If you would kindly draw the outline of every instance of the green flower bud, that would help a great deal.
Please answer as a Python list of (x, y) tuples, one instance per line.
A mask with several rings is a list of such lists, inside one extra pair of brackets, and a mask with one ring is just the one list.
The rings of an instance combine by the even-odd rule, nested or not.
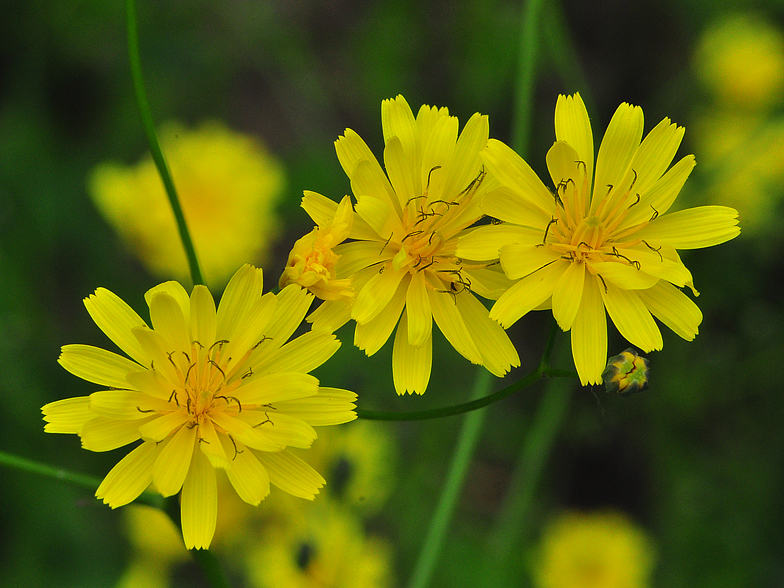
[(639, 355), (635, 349), (629, 348), (618, 355), (610, 358), (602, 374), (602, 378), (607, 391), (627, 395), (643, 391), (649, 387), (649, 360)]

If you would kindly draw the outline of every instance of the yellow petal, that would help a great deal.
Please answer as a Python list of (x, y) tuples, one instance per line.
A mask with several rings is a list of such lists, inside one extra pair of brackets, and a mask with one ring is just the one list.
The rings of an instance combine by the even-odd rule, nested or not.
[(196, 451), (193, 456), (193, 462), (190, 467), (182, 489), (181, 504), (181, 519), (184, 543), (187, 549), (208, 549), (214, 534), (217, 518), (217, 487), (215, 470), (201, 451)]
[(405, 273), (391, 299), (383, 309), (372, 319), (364, 323), (357, 323), (355, 330), (354, 344), (369, 356), (375, 354), (387, 341), (399, 319), (406, 303), (406, 297), (410, 281), (410, 275)]
[(259, 344), (251, 354), (249, 361), (253, 366), (259, 363), (260, 359), (273, 352), (285, 344), (294, 332), (301, 324), (314, 298), (312, 294), (295, 284), (289, 284), (276, 295), (277, 301), (274, 314), (266, 328), (264, 334), (266, 338), (263, 343)]
[(317, 396), (280, 402), (275, 405), (282, 412), (299, 418), (313, 426), (321, 426), (342, 424), (356, 419), (355, 404), (357, 397), (356, 393), (343, 389), (320, 387)]
[(635, 291), (625, 290), (619, 288), (610, 283), (606, 283), (607, 290), (601, 289), (601, 294), (610, 317), (620, 333), (625, 339), (645, 352), (662, 349), (663, 344), (661, 333), (650, 313)]
[(611, 283), (620, 288), (627, 290), (637, 290), (649, 288), (655, 284), (659, 279), (657, 276), (647, 273), (647, 264), (644, 270), (642, 264), (637, 258), (637, 254), (633, 253), (634, 258), (629, 258), (641, 265), (625, 263), (625, 260), (601, 262), (591, 262), (590, 266), (593, 273), (602, 276), (606, 283)]
[(500, 251), (500, 257), (501, 265), (507, 277), (513, 280), (523, 278), (554, 264), (564, 270), (569, 262), (563, 259), (560, 253), (548, 247), (526, 244), (509, 244), (502, 247)]
[(100, 385), (118, 388), (124, 388), (128, 386), (126, 378), (130, 372), (139, 371), (140, 365), (121, 356), (97, 347), (78, 344), (63, 345), (58, 362), (65, 369), (80, 378)]
[(507, 328), (513, 324), (528, 312), (534, 309), (551, 297), (554, 289), (568, 262), (564, 260), (560, 260), (555, 263), (550, 264), (520, 280), (498, 299), (490, 311), (490, 318), (500, 323), (502, 327)]
[(432, 339), (430, 335), (418, 348), (409, 343), (407, 311), (404, 311), (395, 336), (392, 359), (393, 375), (393, 380), (396, 392), (400, 395), (411, 393), (423, 394), (427, 388), (432, 368)]
[(413, 198), (422, 195), (422, 187), (419, 175), (419, 167), (415, 165), (415, 160), (409, 159), (410, 155), (406, 153), (399, 137), (393, 136), (386, 144), (384, 151), (384, 162), (389, 180), (397, 197), (401, 207), (405, 207)]
[[(410, 169), (407, 173), (413, 177), (421, 164), (422, 150), (418, 128), (409, 105), (403, 97), (399, 95), (396, 98), (382, 101), (382, 127), (385, 145), (388, 145), (395, 137), (399, 141), (404, 156)], [(416, 191), (421, 191), (418, 178), (413, 186)], [(389, 173), (389, 165), (387, 165), (387, 173)], [(401, 196), (400, 191), (397, 196)]]
[(139, 433), (142, 438), (150, 441), (161, 442), (174, 431), (187, 423), (188, 419), (186, 412), (182, 410), (177, 411), (158, 417), (139, 427)]
[(226, 288), (217, 309), (217, 329), (216, 336), (218, 340), (232, 340), (238, 328), (243, 325), (251, 306), (262, 296), (263, 281), (262, 270), (246, 264), (234, 274)]
[[(422, 161), (417, 171), (419, 175), (419, 184), (421, 188), (421, 195), (427, 195), (427, 201), (431, 202), (435, 200), (443, 199), (446, 194), (444, 190), (451, 175), (451, 165), (458, 134), (458, 121), (456, 117), (447, 116), (438, 118), (430, 134), (422, 136), (423, 146)], [(478, 149), (476, 155), (478, 159)]]
[(339, 348), (341, 343), (331, 332), (321, 331), (310, 331), (291, 341), (267, 357), (253, 369), (255, 374), (275, 372), (297, 372), (308, 373), (328, 360)]
[(552, 294), (552, 305), (553, 315), (562, 331), (568, 331), (571, 327), (581, 304), (585, 278), (585, 263), (571, 262), (565, 269)]
[(637, 172), (637, 180), (634, 186), (634, 192), (642, 194), (649, 190), (665, 172), (671, 163), (680, 145), (684, 135), (685, 129), (673, 123), (666, 117), (653, 129), (648, 134), (643, 141), (633, 159), (630, 167)]
[(490, 139), (486, 147), (481, 154), (482, 160), (490, 173), (497, 178), (501, 185), (511, 188), (524, 200), (528, 200), (533, 208), (545, 211), (554, 209), (554, 199), (551, 193), (527, 163), (509, 147), (498, 140)]
[(463, 270), (467, 282), (470, 279), (471, 288), (472, 292), (484, 298), (495, 300), (499, 297), (515, 283), (507, 277), (498, 265), (495, 265), (487, 268), (480, 268), (468, 270)]
[[(191, 344), (188, 329), (188, 324), (182, 311), (182, 302), (176, 300), (166, 292), (158, 292), (151, 295), (148, 302), (150, 306), (151, 320), (154, 330), (161, 335), (166, 344), (166, 351), (190, 351)], [(188, 313), (190, 304), (188, 299)]]
[(433, 290), (429, 290), (430, 305), (434, 319), (439, 328), (449, 342), (458, 352), (474, 364), (482, 364), (482, 356), (478, 349), (467, 328), (463, 318), (458, 308), (454, 297), (461, 295), (471, 296), (466, 292), (456, 295)]
[(636, 292), (640, 299), (652, 314), (685, 340), (690, 341), (697, 335), (699, 326), (702, 321), (703, 315), (695, 303), (682, 292), (670, 284), (660, 280), (653, 288)]
[(197, 427), (190, 428), (183, 426), (164, 445), (153, 467), (153, 479), (156, 489), (164, 496), (171, 496), (180, 491), (190, 467), (194, 448), (197, 442)]
[(582, 386), (598, 384), (602, 381), (601, 375), (607, 361), (607, 328), (605, 308), (600, 291), (601, 287), (597, 278), (586, 271), (582, 302), (571, 328), (571, 339), (572, 353), (576, 367)]
[(371, 320), (384, 310), (393, 298), (402, 279), (411, 275), (406, 271), (395, 271), (389, 266), (380, 268), (373, 276), (357, 295), (351, 313), (352, 318), (359, 323), (365, 323)]
[(247, 408), (253, 405), (260, 405), (273, 403), (277, 401), (316, 395), (318, 388), (318, 379), (309, 374), (294, 372), (280, 372), (251, 377), (247, 381), (248, 383), (241, 385), (235, 392), (243, 406)]
[(351, 319), (351, 305), (341, 299), (336, 301), (325, 301), (312, 313), (307, 317), (307, 321), (311, 323), (314, 331), (322, 331), (331, 333), (337, 330), (345, 324)]
[(125, 390), (97, 391), (89, 396), (91, 410), (97, 415), (123, 420), (137, 420), (150, 417), (152, 412), (167, 411), (171, 410), (173, 406), (164, 400), (137, 391)]
[(571, 96), (558, 95), (555, 111), (555, 130), (556, 140), (566, 142), (574, 148), (578, 155), (578, 159), (586, 165), (589, 185), (593, 172), (594, 154), (593, 139), (588, 112), (578, 92)]
[(221, 437), (216, 430), (211, 419), (207, 418), (202, 421), (198, 428), (198, 447), (208, 459), (211, 465), (216, 468), (227, 469), (230, 467), (229, 457), (234, 455), (233, 449), (227, 456)]
[(84, 300), (85, 307), (97, 326), (123, 351), (139, 363), (144, 363), (147, 359), (141, 347), (131, 333), (133, 328), (147, 325), (136, 312), (132, 309), (121, 299), (111, 292), (103, 288), (98, 288), (95, 293)]
[(537, 228), (542, 231), (552, 217), (552, 213), (555, 207), (551, 205), (545, 212), (529, 199), (521, 197), (516, 189), (505, 186), (501, 186), (485, 194), (481, 206), (482, 210), (486, 215), (517, 225)]
[(147, 327), (137, 327), (132, 330), (133, 334), (137, 339), (144, 350), (145, 354), (149, 359), (149, 368), (161, 374), (170, 383), (177, 382), (180, 380), (177, 369), (176, 361), (184, 362), (184, 357), (179, 353), (174, 352), (178, 350), (167, 348), (167, 341), (163, 338), (161, 334)]
[[(177, 303), (186, 322), (189, 322), (190, 301), (188, 293), (180, 283), (175, 281), (168, 281), (149, 290), (145, 294), (145, 300), (151, 308), (153, 298), (156, 294), (165, 293), (173, 298)], [(153, 328), (157, 328), (155, 324), (153, 319)]]
[[(248, 414), (252, 411), (245, 411), (234, 416), (231, 416), (224, 412), (211, 415), (213, 422), (220, 427), (237, 442), (262, 451), (281, 451), (285, 446), (272, 441), (263, 431), (253, 427), (266, 419), (263, 414), (260, 418), (254, 414)], [(252, 419), (250, 424), (246, 421), (249, 417)]]
[(694, 156), (690, 155), (681, 159), (660, 178), (647, 192), (641, 193), (641, 201), (629, 209), (628, 215), (620, 225), (618, 230), (622, 231), (630, 227), (634, 227), (640, 223), (647, 222), (664, 214), (672, 205), (696, 164)]
[(152, 469), (160, 449), (154, 442), (145, 442), (127, 455), (113, 467), (96, 490), (96, 497), (112, 508), (116, 508), (132, 502), (149, 486), (152, 480)]
[(231, 462), (231, 466), (227, 471), (227, 475), (233, 487), (242, 500), (254, 506), (259, 504), (270, 492), (270, 486), (269, 477), (266, 470), (250, 449), (240, 445), (237, 449), (236, 455)]
[(242, 414), (244, 418), (250, 418), (257, 415), (257, 422), (253, 427), (273, 444), (283, 447), (309, 448), (317, 437), (315, 430), (306, 422), (296, 417), (274, 410), (270, 410), (265, 412), (257, 411)]
[[(382, 173), (380, 177), (377, 172), (378, 164), (374, 158), (373, 161), (365, 160), (358, 162), (350, 178), (352, 191), (358, 202), (361, 196), (374, 198), (384, 203), (389, 209), (391, 216), (397, 219), (402, 215), (401, 203), (389, 179)], [(374, 224), (357, 208), (357, 219), (361, 220), (372, 231), (360, 231), (359, 233), (365, 233), (367, 239), (375, 240), (388, 231)], [(357, 232), (352, 230), (351, 238), (360, 238)]]
[(457, 140), (452, 160), (448, 172), (449, 182), (444, 188), (444, 195), (458, 194), (477, 177), (481, 164), (480, 152), (487, 144), (489, 137), (489, 121), (487, 116), (476, 113), (468, 120)]
[(464, 320), (467, 328), (471, 336), (482, 356), (482, 365), (497, 377), (503, 377), (513, 367), (518, 367), (520, 363), (519, 357), (508, 336), (498, 323), (489, 318), (487, 309), (475, 296), (456, 296), (458, 309)]
[(47, 423), (44, 428), (44, 432), (57, 433), (67, 433), (78, 434), (84, 424), (96, 416), (89, 410), (89, 397), (76, 397), (56, 401), (45, 405), (42, 408), (43, 418)]
[(199, 342), (204, 349), (208, 349), (215, 341), (217, 318), (216, 309), (213, 297), (206, 286), (202, 285), (195, 285), (190, 298), (190, 331), (193, 341)]
[(432, 317), (427, 289), (425, 283), (425, 276), (424, 272), (418, 272), (412, 276), (411, 282), (406, 293), (406, 305), (408, 321), (408, 330), (409, 344), (416, 347), (422, 345), (426, 339), (430, 338), (432, 327)]
[(737, 217), (739, 213), (734, 209), (722, 206), (702, 206), (672, 213), (659, 217), (636, 233), (636, 237), (671, 246), (677, 249), (691, 249), (707, 247), (720, 244), (732, 239), (740, 234)]
[(500, 247), (512, 243), (516, 243), (534, 245), (542, 242), (543, 229), (523, 227), (505, 224), (485, 225), (467, 231), (459, 238), (455, 255), (463, 259), (478, 260), (482, 261), (498, 259)]
[(618, 107), (609, 124), (599, 149), (597, 160), (594, 187), (594, 196), (591, 203), (591, 211), (595, 211), (610, 186), (619, 186), (626, 175), (629, 165), (639, 146), (643, 130), (643, 113), (641, 108), (624, 103)]
[(97, 452), (109, 451), (126, 445), (140, 439), (139, 427), (145, 423), (137, 420), (119, 420), (112, 418), (99, 416), (91, 419), (82, 426), (79, 432), (82, 442), (82, 448)]
[(268, 452), (255, 454), (268, 472), (271, 483), (286, 492), (295, 496), (312, 500), (326, 482), (317, 472), (301, 459), (286, 451), (275, 453)]

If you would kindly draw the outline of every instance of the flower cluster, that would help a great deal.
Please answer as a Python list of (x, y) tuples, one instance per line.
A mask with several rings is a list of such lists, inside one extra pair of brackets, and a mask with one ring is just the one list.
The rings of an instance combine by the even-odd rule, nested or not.
[[(662, 349), (663, 341), (654, 316), (686, 340), (694, 339), (703, 315), (681, 288), (688, 287), (697, 295), (691, 275), (676, 250), (714, 246), (738, 236), (737, 210), (721, 206), (705, 206), (667, 214), (695, 164), (694, 156), (685, 156), (669, 169), (685, 130), (664, 118), (644, 139), (642, 109), (623, 103), (613, 116), (594, 163), (594, 142), (588, 114), (579, 94), (558, 97), (555, 113), (556, 140), (546, 158), (554, 189), (549, 189), (511, 148), (489, 137), (486, 117), (474, 114), (458, 137), (458, 123), (446, 110), (423, 106), (415, 118), (402, 96), (382, 103), (385, 174), (368, 147), (351, 129), (336, 141), (337, 156), (350, 179), (356, 202), (353, 226), (348, 232), (350, 241), (333, 247), (335, 281), (352, 280), (356, 298), (326, 302), (309, 317), (317, 329), (334, 330), (352, 318), (356, 323), (354, 343), (369, 355), (379, 350), (397, 326), (393, 351), (393, 374), (396, 392), (425, 392), (431, 370), (431, 332), (433, 320), (458, 353), (500, 377), (520, 362), (504, 330), (532, 310), (550, 308), (562, 331), (571, 331), (573, 357), (582, 384), (598, 384), (607, 361), (607, 312), (623, 337), (645, 352)], [(306, 193), (302, 205), (321, 228), (337, 210), (335, 203), (315, 193)], [(475, 295), (497, 300), (489, 313)], [(474, 227), (484, 215), (496, 221)]]
[[(415, 117), (403, 96), (382, 102), (383, 168), (359, 135), (348, 128), (335, 144), (338, 158), (351, 183), (355, 204), (348, 195), (338, 203), (315, 192), (305, 192), (302, 206), (318, 226), (295, 244), (280, 280), (280, 294), (263, 294), (262, 271), (246, 264), (232, 277), (217, 309), (208, 288), (197, 284), (189, 295), (178, 282), (165, 282), (146, 293), (152, 328), (115, 294), (100, 288), (84, 302), (93, 320), (128, 357), (86, 345), (65, 345), (59, 362), (75, 375), (105, 388), (88, 396), (55, 401), (43, 407), (46, 432), (78, 434), (85, 450), (106, 451), (135, 443), (136, 447), (107, 474), (96, 495), (113, 508), (129, 503), (149, 488), (167, 497), (181, 492), (181, 520), (187, 548), (208, 548), (215, 531), (217, 512), (216, 470), (223, 470), (242, 501), (258, 505), (273, 484), (291, 495), (312, 499), (326, 481), (288, 448), (308, 448), (317, 436), (313, 427), (340, 424), (355, 419), (353, 391), (322, 387), (311, 373), (340, 347), (333, 332), (350, 320), (355, 321), (354, 344), (371, 356), (395, 333), (392, 354), (393, 381), (397, 394), (425, 392), (431, 375), (433, 322), (459, 354), (501, 378), (521, 361), (505, 330), (533, 309), (550, 309), (561, 330), (570, 331), (574, 361), (582, 385), (606, 382), (609, 389), (628, 394), (647, 386), (647, 361), (630, 350), (607, 362), (607, 313), (622, 336), (645, 353), (662, 348), (663, 340), (654, 316), (686, 340), (694, 339), (703, 314), (682, 289), (697, 291), (676, 250), (709, 247), (738, 236), (737, 210), (721, 206), (706, 206), (668, 213), (696, 162), (690, 154), (670, 167), (685, 131), (665, 118), (643, 139), (642, 109), (623, 103), (612, 118), (596, 157), (589, 117), (579, 94), (559, 97), (555, 110), (555, 142), (545, 157), (553, 186), (550, 190), (511, 148), (489, 137), (488, 117), (475, 113), (462, 128), (446, 108), (422, 106)], [(313, 329), (288, 343), (306, 316), (315, 296), (322, 304), (307, 317)], [(495, 301), (490, 310), (479, 297)]]

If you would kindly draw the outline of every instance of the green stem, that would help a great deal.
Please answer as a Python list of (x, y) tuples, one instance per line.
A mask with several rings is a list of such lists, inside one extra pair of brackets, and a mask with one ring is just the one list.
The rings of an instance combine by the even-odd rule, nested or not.
[(576, 371), (549, 368), (541, 366), (516, 382), (490, 395), (464, 403), (441, 408), (416, 411), (378, 411), (359, 409), (355, 410), (359, 418), (370, 420), (405, 421), (426, 420), (451, 416), (474, 411), (499, 401), (535, 383), (544, 377), (555, 378), (578, 378)]
[(144, 87), (139, 54), (138, 36), (135, 4), (135, 0), (126, 0), (128, 44), (131, 71), (137, 103), (141, 116), (152, 158), (160, 175), (174, 214), (189, 265), (192, 280), (194, 284), (205, 284), (197, 258), (195, 250), (172, 178), (157, 136)]
[[(445, 484), (442, 490), (421, 551), (409, 584), (409, 588), (424, 588), (428, 584), (438, 558), (471, 459), (480, 436), (486, 413), (482, 411), (476, 411), (466, 415)], [(480, 367), (472, 396), (479, 397), (486, 393), (490, 385), (490, 373)]]
[(538, 43), (538, 34), (539, 16), (541, 11), (543, 0), (528, 0), (524, 5), (521, 23), (520, 40), (517, 83), (515, 90), (516, 101), (514, 110), (515, 114), (512, 125), (512, 147), (524, 160), (529, 144), (531, 120), (533, 120), (532, 111)]
[[(52, 466), (4, 452), (0, 450), (0, 465), (10, 468), (66, 482), (95, 492), (102, 480), (96, 477), (77, 473), (61, 468)], [(163, 497), (157, 494), (146, 492), (138, 497), (136, 501), (160, 508), (163, 503)]]

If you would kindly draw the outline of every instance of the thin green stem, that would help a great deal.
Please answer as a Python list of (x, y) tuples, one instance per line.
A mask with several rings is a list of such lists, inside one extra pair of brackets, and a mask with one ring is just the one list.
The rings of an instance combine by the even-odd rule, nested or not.
[(180, 237), (184, 247), (194, 285), (205, 283), (197, 258), (195, 250), (171, 175), (158, 139), (144, 86), (140, 62), (135, 0), (126, 0), (128, 44), (131, 71), (137, 103), (141, 116), (151, 154), (170, 202), (177, 224)]
[[(73, 472), (66, 469), (52, 466), (4, 452), (0, 450), (0, 465), (8, 468), (35, 474), (61, 481), (67, 482), (73, 485), (82, 487), (94, 493), (101, 483), (102, 479), (92, 476)], [(138, 497), (136, 501), (160, 508), (163, 503), (163, 497), (157, 494), (146, 492)]]
[(538, 43), (539, 18), (541, 11), (543, 0), (528, 0), (524, 5), (521, 23), (517, 83), (515, 91), (515, 115), (512, 125), (512, 148), (525, 160), (529, 143), (531, 122), (533, 118), (532, 113)]
[[(467, 470), (480, 436), (486, 413), (485, 411), (474, 411), (465, 417), (444, 487), (443, 487), (421, 551), (409, 584), (409, 588), (423, 588), (427, 586), (438, 559)], [(490, 384), (490, 374), (480, 367), (472, 395), (476, 398), (486, 394)]]
[(359, 409), (355, 410), (359, 418), (370, 420), (403, 421), (428, 420), (461, 414), (479, 409), (499, 401), (535, 383), (544, 377), (557, 378), (578, 378), (577, 372), (573, 370), (553, 369), (540, 366), (527, 375), (510, 385), (490, 395), (464, 403), (441, 408), (416, 411), (378, 411)]

